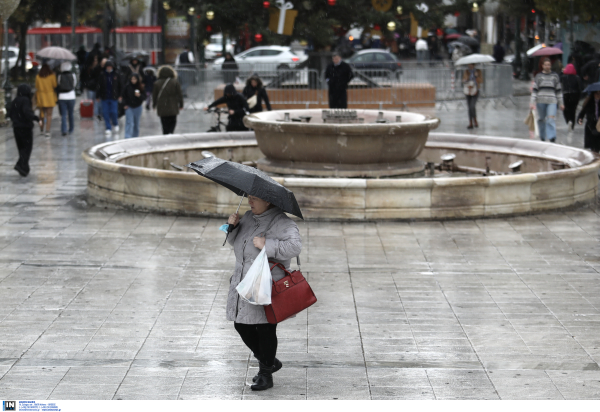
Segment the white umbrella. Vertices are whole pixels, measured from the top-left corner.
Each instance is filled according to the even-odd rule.
[[[543,43],[537,45],[532,48],[528,50],[527,51],[526,53],[528,57],[531,57],[533,53],[534,53],[542,48],[546,47],[547,46]]]
[[[41,58],[60,60],[75,60],[78,58],[68,50],[64,48],[55,46],[51,46],[43,49],[38,52],[37,56]]]
[[[494,62],[495,60],[492,56],[488,55],[479,54],[475,53],[477,54],[472,54],[461,58],[456,61],[454,65],[465,65],[472,64],[487,63]]]

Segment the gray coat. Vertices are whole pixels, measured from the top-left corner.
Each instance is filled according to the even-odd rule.
[[[234,272],[230,279],[230,284],[226,310],[227,320],[245,324],[257,324],[268,323],[263,306],[251,305],[239,297],[236,288],[245,275],[260,252],[253,244],[253,237],[262,236],[267,228],[265,245],[267,256],[270,261],[281,262],[289,271],[292,258],[300,255],[302,245],[298,227],[294,221],[278,208],[274,207],[259,215],[255,215],[250,211],[246,212],[235,229],[228,237],[228,242],[233,246],[236,259],[236,264]],[[275,282],[284,277],[284,272],[278,268],[273,268],[272,277]]]

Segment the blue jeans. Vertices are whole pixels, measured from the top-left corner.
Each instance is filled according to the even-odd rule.
[[[72,133],[74,129],[73,114],[74,112],[75,100],[59,100],[58,102],[60,107],[61,115],[61,130],[63,134],[67,134],[67,115],[68,117],[68,134]]]
[[[139,122],[142,112],[143,107],[141,104],[139,107],[135,108],[128,107],[125,112],[126,119],[125,128],[125,138],[138,137],[139,135]]]
[[[96,91],[91,90],[87,90],[87,97],[88,99],[93,101],[94,105],[93,117],[94,116],[95,117],[100,114],[100,106],[96,100]]]
[[[547,139],[553,143],[556,139],[556,124],[557,104],[547,104],[537,103],[538,119],[538,123],[540,138],[543,142]]]
[[[118,104],[117,100],[102,100],[102,110],[103,116],[107,130],[112,130],[111,122],[112,120],[112,125],[118,125]]]

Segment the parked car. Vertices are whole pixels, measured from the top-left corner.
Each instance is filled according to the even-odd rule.
[[[209,44],[205,46],[205,60],[213,60],[223,56],[222,51],[222,34],[214,34],[216,35],[211,35]],[[232,53],[233,53],[234,49],[233,45],[228,39],[226,45],[226,51]]]
[[[252,71],[259,70],[278,70],[295,68],[307,58],[306,56],[300,56],[294,53],[290,47],[280,46],[259,46],[247,50],[234,56],[237,63],[243,71],[248,70]],[[220,70],[225,58],[222,57],[215,60],[213,66],[213,70]]]
[[[8,48],[9,65],[9,69],[12,69],[17,63],[19,51],[19,48],[10,46]],[[2,49],[2,60],[0,66],[0,70],[3,74],[5,66],[5,59],[6,55],[5,54],[6,49],[4,46]],[[31,59],[28,54],[26,57],[26,71],[29,71],[33,66]]]
[[[385,71],[392,71],[397,77],[401,75],[402,71],[402,64],[394,55],[384,50],[378,49],[366,49],[358,52],[349,59],[347,61],[354,69],[359,70],[369,75],[378,75],[378,71],[382,76]]]

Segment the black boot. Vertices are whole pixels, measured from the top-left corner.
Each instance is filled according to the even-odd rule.
[[[255,384],[252,385],[251,388],[254,391],[260,391],[268,389],[273,387],[273,379],[272,374],[273,370],[273,366],[267,366],[261,363],[259,363],[260,370],[259,368],[258,378]]]
[[[276,372],[282,368],[282,363],[276,358],[275,358],[272,371],[271,373],[275,373]],[[253,377],[252,381],[255,382],[258,380],[259,376],[259,374],[258,374]],[[260,365],[260,360],[259,363]]]

